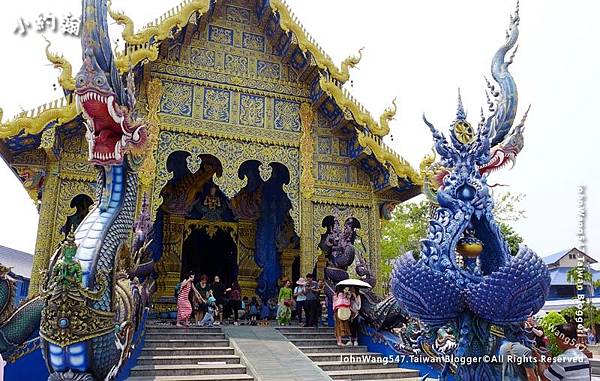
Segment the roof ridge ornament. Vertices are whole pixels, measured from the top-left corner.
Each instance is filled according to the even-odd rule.
[[[47,44],[45,48],[45,53],[48,60],[53,64],[54,68],[61,69],[61,73],[58,79],[59,84],[67,91],[73,91],[75,88],[75,81],[72,75],[72,66],[68,60],[62,55],[56,54],[50,52],[51,42],[44,36],[42,36]]]

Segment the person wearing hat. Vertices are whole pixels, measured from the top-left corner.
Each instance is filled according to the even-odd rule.
[[[298,285],[294,289],[293,296],[296,302],[295,313],[297,319],[300,325],[302,322],[302,312],[305,308],[305,304],[306,296],[304,293],[304,287],[306,282],[304,278],[299,278],[296,284]]]
[[[333,297],[334,320],[335,324],[335,332],[337,344],[339,346],[343,346],[342,338],[351,336],[350,325],[350,319],[352,314],[351,309],[351,303],[350,299],[351,295],[349,287],[336,287],[336,291]],[[348,344],[352,344],[351,340]]]

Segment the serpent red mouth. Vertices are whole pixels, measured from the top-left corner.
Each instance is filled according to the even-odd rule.
[[[77,94],[77,106],[84,115],[87,121],[87,131],[86,135],[89,145],[89,160],[96,164],[104,165],[117,164],[122,163],[125,146],[130,142],[135,143],[140,140],[139,132],[139,128],[131,128],[123,110],[116,102],[114,94],[98,92],[97,90],[86,90]]]

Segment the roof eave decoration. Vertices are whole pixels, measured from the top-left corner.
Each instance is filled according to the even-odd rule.
[[[75,118],[78,114],[75,104],[71,96],[61,98],[20,114],[12,120],[4,123],[0,122],[0,133],[0,139],[6,139],[22,135],[36,135],[42,132],[49,124],[54,123],[58,125],[63,124]],[[3,115],[2,109],[0,109],[0,121]]]
[[[158,57],[158,44],[166,39],[170,38],[188,24],[191,17],[196,12],[201,15],[205,14],[210,10],[211,4],[211,0],[185,0],[180,4],[173,8],[140,31],[135,34],[134,24],[131,18],[127,16],[122,12],[112,10],[109,2],[108,12],[117,24],[125,27],[122,33],[123,38],[127,44],[125,51],[116,55],[117,68],[121,74],[125,73],[138,64],[147,61],[155,61]]]
[[[389,121],[393,119],[397,110],[395,99],[392,101],[393,107],[387,108],[380,117],[379,123],[377,123],[367,111],[355,101],[353,97],[344,89],[337,86],[333,81],[329,80],[322,75],[319,80],[320,86],[327,95],[333,98],[341,109],[349,111],[356,123],[362,127],[366,128],[375,135],[382,137],[387,135],[390,130],[389,125]]]
[[[125,26],[122,35],[126,43],[133,45],[142,45],[149,42],[152,38],[154,43],[160,42],[173,36],[174,32],[180,30],[187,25],[191,16],[196,12],[202,15],[209,11],[211,4],[211,0],[186,0],[172,9],[137,33],[134,32],[134,24],[132,20],[122,12],[117,12],[112,10],[109,4],[108,11],[117,24]]]
[[[291,32],[295,35],[299,48],[306,54],[308,51],[312,56],[316,64],[319,68],[328,72],[331,77],[342,83],[346,82],[349,78],[349,69],[354,67],[360,62],[362,55],[359,49],[359,56],[350,56],[343,61],[340,69],[334,64],[332,60],[316,43],[306,32],[297,19],[292,13],[289,7],[281,0],[269,0],[269,5],[272,11],[279,15],[279,24],[283,31],[287,33]]]
[[[59,84],[61,85],[66,92],[72,92],[75,88],[75,81],[72,74],[72,66],[68,60],[64,58],[64,56],[53,53],[49,51],[51,45],[50,41],[46,39],[47,45],[45,49],[45,53],[48,60],[52,63],[54,67],[61,70],[61,74],[58,79]]]
[[[382,143],[380,139],[367,131],[361,131],[357,130],[357,138],[358,142],[362,147],[367,148],[375,157],[378,161],[385,165],[389,164],[397,176],[407,179],[416,185],[423,185],[423,178],[413,169],[409,163],[394,151],[394,150]]]

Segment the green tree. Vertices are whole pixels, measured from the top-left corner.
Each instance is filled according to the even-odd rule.
[[[590,302],[584,302],[583,305],[582,312],[578,312],[583,319],[583,325],[588,328],[593,328],[591,324],[595,325],[600,324],[600,314],[598,308],[594,307]],[[574,320],[579,316],[577,315],[579,308],[575,306],[563,309],[559,313],[566,318]]]
[[[506,240],[508,244],[510,250],[510,254],[514,256],[518,253],[519,244],[523,242],[523,238],[519,234],[515,232],[513,228],[504,222],[499,222],[500,231]]]
[[[521,202],[525,197],[525,195],[521,193],[514,193],[507,191],[502,193],[498,192],[493,193],[494,203],[493,213],[497,222],[506,224],[510,222],[516,222],[526,217],[526,211],[519,206]]]
[[[382,262],[380,267],[382,279],[389,279],[389,275],[393,264],[393,260],[406,252],[411,251],[415,254],[420,251],[420,240],[426,237],[429,214],[429,202],[425,201],[417,203],[406,203],[398,205],[394,211],[391,220],[386,222],[382,228],[381,257]]]
[[[571,283],[576,284],[580,276],[582,281],[584,285],[590,285],[594,288],[600,287],[600,279],[595,281],[594,281],[591,273],[587,265],[583,267],[580,274],[579,267],[576,266],[571,268],[567,273],[567,281]]]
[[[548,349],[553,356],[558,356],[562,351],[558,348],[557,341],[558,339],[555,334],[556,329],[555,328],[556,326],[564,324],[567,322],[564,316],[559,313],[555,311],[551,311],[545,316],[541,320],[540,325],[544,331],[545,335],[548,339]]]

